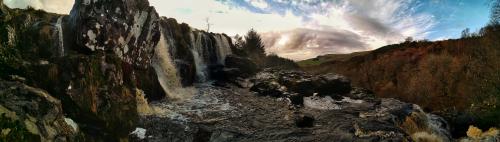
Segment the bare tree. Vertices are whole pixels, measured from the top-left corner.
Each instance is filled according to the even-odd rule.
[[[211,24],[209,21],[209,17],[208,17],[204,20],[206,20],[207,28],[206,32],[209,32],[210,30],[210,26],[214,24]]]
[[[500,0],[493,0],[490,18],[491,18],[491,24],[496,25],[500,24]]]
[[[410,43],[408,42],[413,42],[414,41],[413,37],[407,37],[405,40],[405,42]]]
[[[472,37],[471,36],[470,30],[471,29],[467,28],[463,30],[462,33],[461,37],[464,38]]]

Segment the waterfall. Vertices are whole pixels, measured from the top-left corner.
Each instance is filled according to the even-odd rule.
[[[157,74],[160,84],[169,98],[173,99],[182,100],[186,99],[190,97],[194,94],[194,90],[182,87],[179,75],[178,76],[177,70],[173,62],[169,52],[170,46],[165,38],[169,38],[162,33],[160,39],[156,48],[155,47],[155,51],[153,62],[153,67]]]
[[[64,42],[63,37],[64,39],[63,35],[62,22],[64,16],[60,16],[57,21],[56,25],[55,25],[57,29],[58,33],[59,45],[60,51],[59,49],[60,55],[61,57],[65,55],[64,46]]]
[[[218,47],[217,48],[217,55],[218,59],[217,59],[219,64],[224,65],[225,63],[225,57],[226,59],[227,55],[232,54],[231,51],[228,39],[224,35],[220,34],[216,35],[215,36],[216,42]]]
[[[190,33],[191,43],[191,50],[195,64],[197,77],[197,81],[199,82],[203,82],[207,81],[207,68],[204,56],[202,40],[203,38],[203,34],[197,34],[197,38],[195,37],[194,32],[192,32]]]
[[[428,119],[427,124],[430,130],[435,134],[447,140],[451,140],[452,138],[452,137],[449,131],[449,126],[447,122],[442,117],[432,114],[426,113],[427,121]]]
[[[413,105],[413,108],[414,112],[409,116],[405,119],[410,119],[414,122],[413,125],[415,126],[406,126],[409,128],[417,128],[418,131],[412,132],[411,137],[415,140],[439,141],[451,141],[452,137],[449,130],[450,129],[448,123],[441,117],[433,114],[427,113],[426,113],[417,105]]]

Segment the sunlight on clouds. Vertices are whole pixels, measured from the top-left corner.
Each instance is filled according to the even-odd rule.
[[[282,35],[279,40],[278,43],[278,45],[284,46],[285,45],[289,42],[290,39],[289,38],[287,35]]]
[[[264,13],[254,13],[244,8],[231,5],[231,2],[221,2],[210,0],[185,0],[181,1],[175,0],[150,0],[150,3],[155,6],[160,15],[177,19],[180,22],[184,22],[190,24],[192,27],[205,30],[207,26],[205,19],[208,17],[211,25],[211,32],[222,32],[229,35],[244,34],[250,29],[253,28],[260,32],[287,30],[303,26],[302,17],[295,15],[290,11],[283,15],[271,13],[270,14]],[[178,8],[190,8],[192,12],[188,13],[178,12]]]
[[[268,6],[268,5],[266,1],[264,0],[244,0],[247,2],[258,8],[264,9],[269,7]]]
[[[264,31],[263,36],[270,39],[264,39],[269,52],[297,60],[314,57],[319,55],[328,54],[348,53],[366,50],[370,50],[381,47],[385,45],[400,42],[410,36],[416,39],[421,39],[426,38],[435,23],[432,15],[414,12],[410,6],[411,1],[399,0],[373,0],[369,1],[361,0],[348,0],[337,3],[320,1],[309,0],[307,1],[297,1],[297,8],[307,11],[302,17],[307,17],[307,21],[299,28],[304,28],[308,31],[290,29],[286,31],[281,31],[281,34],[287,33],[288,34],[292,33],[297,37],[308,37],[300,40],[293,40],[287,41],[293,43],[284,44],[281,36],[275,32],[271,33]],[[324,10],[315,11],[310,9],[318,9],[318,7],[324,8]],[[276,38],[280,39],[277,44],[272,38]],[[324,42],[324,40],[329,40],[335,42]],[[342,38],[348,36],[353,38]],[[295,42],[304,42],[302,43],[294,43]]]
[[[32,7],[36,9],[42,9],[49,12],[57,13],[61,14],[65,14],[69,13],[74,3],[74,0],[4,0],[4,2],[8,7],[13,8],[19,8],[24,9],[28,7],[28,6]]]

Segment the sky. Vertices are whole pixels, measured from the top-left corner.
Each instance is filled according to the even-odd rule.
[[[390,44],[401,42],[408,36],[417,39],[440,40],[459,37],[462,30],[466,28],[476,31],[485,25],[489,18],[489,0],[149,0],[161,16],[175,18],[180,22],[184,22],[195,28],[205,30],[207,29],[207,20],[210,25],[210,32],[225,33],[231,36],[238,34],[243,35],[250,29],[254,29],[261,34],[268,53],[296,60],[302,60],[326,54],[335,54],[371,50]],[[57,13],[68,14],[75,0],[4,0],[5,4],[11,7],[23,8],[29,5],[35,8]]]

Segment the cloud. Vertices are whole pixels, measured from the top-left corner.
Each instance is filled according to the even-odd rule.
[[[371,17],[369,17],[362,15],[351,15],[347,17],[345,17],[348,22],[353,25],[352,26],[357,28],[367,34],[371,34],[379,36],[386,36],[390,34],[396,34],[397,36],[401,36],[400,33],[396,33],[392,31],[394,30],[382,23],[378,20]]]
[[[259,13],[253,12],[244,7],[239,6],[235,2],[231,1],[198,0],[149,0],[151,4],[156,7],[156,9],[160,15],[177,19],[178,21],[187,23],[194,28],[203,29],[207,29],[205,19],[208,18],[211,25],[210,30],[213,32],[225,33],[229,35],[244,34],[250,29],[253,28],[260,32],[279,31],[288,30],[303,26],[303,17],[297,15],[291,12],[293,11],[288,11],[283,14],[269,13]],[[179,9],[187,9],[191,12],[188,13],[179,11]]]
[[[36,9],[42,9],[48,12],[58,13],[61,14],[65,14],[69,13],[74,3],[74,0],[4,0],[4,4],[11,8],[19,8],[23,9],[28,7],[28,6],[32,7]]]
[[[347,53],[365,50],[372,50],[386,45],[403,41],[407,37],[413,37],[416,39],[422,39],[426,37],[436,22],[433,16],[429,14],[415,11],[419,6],[418,1],[408,0],[372,0],[368,1],[364,0],[328,1],[315,0],[301,0],[290,3],[292,9],[296,9],[295,13],[300,13],[304,19],[302,27],[297,27],[301,30],[290,30],[278,32],[274,31],[267,33],[263,33],[269,52],[273,53],[296,60],[300,60],[325,54],[342,53]],[[284,41],[285,37],[291,35],[290,40],[286,40],[287,44],[276,44]]]
[[[264,0],[245,0],[245,1],[258,8],[263,9],[268,8],[268,5],[266,1]]]
[[[268,48],[267,52],[277,54],[284,57],[293,59],[297,60],[301,60],[305,59],[312,58],[320,54],[329,53],[349,53],[355,51],[360,51],[369,49],[368,45],[364,42],[363,37],[355,33],[348,31],[344,30],[340,30],[329,27],[326,27],[321,30],[310,29],[302,28],[294,29],[289,31],[279,32],[270,32],[262,34],[263,41]]]

